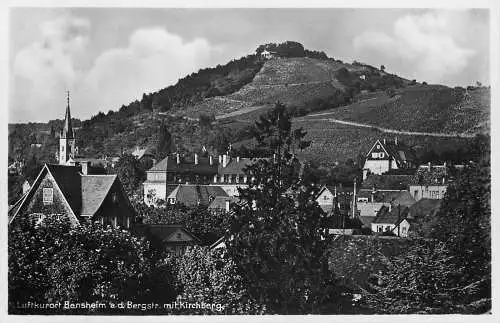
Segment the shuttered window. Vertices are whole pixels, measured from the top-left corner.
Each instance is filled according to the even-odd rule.
[[[43,188],[43,204],[45,205],[49,205],[53,204],[53,188]]]

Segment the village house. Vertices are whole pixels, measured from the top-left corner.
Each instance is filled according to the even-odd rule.
[[[416,166],[415,162],[416,160],[415,154],[412,149],[400,141],[396,138],[393,142],[384,139],[383,141],[377,140],[369,151],[366,156],[365,163],[363,169],[363,181],[367,178],[368,174],[376,174],[380,175],[395,169],[414,169]]]
[[[146,165],[148,164],[152,165],[156,164],[155,155],[150,147],[141,148],[139,147],[135,147],[131,154],[141,163]]]
[[[451,181],[451,177],[449,176],[446,162],[442,165],[433,165],[430,163],[419,166],[409,185],[409,191],[413,198],[417,201],[423,198],[432,199],[443,199],[448,186]]]
[[[166,251],[175,255],[183,255],[189,246],[201,245],[201,240],[183,226],[179,224],[139,224],[134,227],[134,233],[137,235],[146,237],[150,241],[152,246],[158,250]]]
[[[372,232],[377,233],[384,233],[388,232],[393,234],[399,237],[407,237],[409,232],[410,224],[407,218],[409,211],[408,207],[401,207],[391,208],[384,206],[379,211],[375,219],[371,224]]]
[[[20,217],[30,217],[41,223],[47,217],[56,217],[68,221],[73,227],[87,221],[99,222],[104,225],[111,225],[115,227],[130,228],[134,223],[135,212],[116,175],[93,175],[87,173],[88,167],[81,168],[73,166],[45,164],[29,190],[14,206],[9,213],[9,225],[15,224],[16,219]]]

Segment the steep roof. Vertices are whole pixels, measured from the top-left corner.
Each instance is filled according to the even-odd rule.
[[[228,195],[221,187],[212,185],[198,185],[180,184],[169,194],[168,198],[175,198],[177,202],[187,205],[199,205],[197,204],[207,205],[211,202],[211,198],[216,198],[217,196],[228,197]]]
[[[46,164],[47,168],[54,178],[62,193],[72,210],[75,215],[79,215],[81,210],[82,201],[81,188],[81,176],[79,173],[77,168],[73,166],[60,165],[52,164]]]
[[[379,211],[375,219],[372,223],[394,224],[398,224],[401,220],[406,218],[409,212],[409,208],[405,207],[401,207],[399,211],[399,208],[394,206],[390,212],[388,207],[384,206]]]
[[[81,211],[81,215],[92,215],[96,213],[107,196],[113,185],[118,175],[83,175],[81,178],[82,206]]]
[[[153,172],[158,171],[163,171],[181,173],[193,173],[201,175],[213,175],[217,174],[217,168],[218,162],[216,158],[213,158],[213,163],[214,164],[210,165],[209,157],[198,157],[198,164],[195,164],[194,156],[179,156],[180,162],[178,165],[177,160],[177,156],[168,156],[159,162],[150,169],[148,170]]]
[[[10,221],[16,215],[18,211],[32,196],[43,178],[41,175],[47,172],[52,176],[56,184],[75,216],[91,216],[96,213],[111,189],[117,180],[117,175],[83,175],[78,172],[78,168],[73,166],[50,164],[45,164],[31,188],[14,206],[9,213]]]
[[[396,142],[386,141],[385,147],[388,152],[393,156],[399,166],[409,162],[410,163],[414,163],[416,159],[416,154],[411,148],[401,141]]]
[[[192,238],[194,242],[199,243],[202,241],[188,230],[184,226],[180,224],[143,224],[141,225],[137,225],[135,229],[139,234],[146,236],[151,239],[153,243],[160,244],[166,240],[174,233],[179,230],[183,231],[186,234]]]

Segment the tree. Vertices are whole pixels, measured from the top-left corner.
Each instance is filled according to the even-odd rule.
[[[139,187],[144,180],[144,173],[141,168],[139,161],[131,154],[123,154],[120,158],[116,164],[114,170],[128,195],[132,196]]]
[[[249,295],[243,278],[238,272],[236,265],[228,255],[222,250],[217,250],[211,251],[204,247],[193,247],[186,251],[180,260],[177,278],[182,290],[179,300],[194,303],[202,303],[215,304],[215,308],[201,309],[194,313],[191,310],[189,314],[264,314],[266,310],[265,306],[259,304]]]
[[[157,160],[160,160],[166,157],[172,150],[173,144],[173,140],[172,136],[168,130],[167,126],[164,124],[160,125],[158,140],[156,151],[156,156]]]
[[[489,283],[491,279],[491,207],[490,203],[491,189],[490,162],[486,156],[483,161],[472,166],[461,173],[454,184],[450,185],[433,222],[429,237],[441,241],[447,241],[454,256],[456,265],[465,268],[461,276],[461,284],[478,284],[482,287],[472,296],[472,301],[484,302],[491,298],[491,287]]]
[[[128,300],[138,302],[150,299],[152,287],[159,283],[149,279],[152,266],[149,256],[149,245],[144,241],[134,237],[128,232],[118,228],[104,227],[96,223],[83,223],[76,227],[70,227],[67,221],[53,217],[47,217],[37,226],[27,215],[19,218],[14,227],[9,228],[8,260],[9,266],[9,308],[11,313],[41,313],[39,309],[16,309],[16,303],[35,302],[40,303],[54,303],[68,301],[72,303],[97,301],[107,303]],[[64,310],[64,313],[87,313],[97,311],[85,309],[72,311]],[[165,288],[162,293],[167,296],[171,291]],[[103,311],[114,312],[109,307]],[[174,292],[168,301],[176,297]],[[55,309],[55,314],[63,311]]]
[[[307,177],[303,178],[295,166],[297,161],[293,153],[295,147],[303,149],[309,144],[303,140],[305,132],[300,128],[293,131],[290,119],[283,105],[279,104],[257,122],[255,136],[260,146],[268,147],[276,153],[273,159],[262,159],[247,168],[247,173],[251,178],[248,189],[240,189],[240,199],[245,203],[236,207],[231,216],[232,223],[227,236],[228,249],[246,283],[251,296],[275,314],[335,313],[348,311],[346,300],[350,298],[342,296],[344,292],[328,267],[325,238],[326,217],[314,199],[318,189]]]
[[[465,267],[457,267],[453,259],[454,257],[444,242],[422,241],[412,244],[405,253],[391,258],[381,257],[386,268],[373,275],[376,282],[371,287],[371,292],[366,292],[363,303],[379,314],[434,314],[469,313],[468,308],[463,302],[470,299],[470,293],[474,293],[474,286],[458,284]]]
[[[384,65],[381,65],[380,69],[383,73],[384,72],[386,68],[385,67]]]

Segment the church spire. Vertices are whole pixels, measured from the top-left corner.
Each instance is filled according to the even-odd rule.
[[[69,95],[69,91],[67,91],[67,104],[65,117],[64,126],[61,135],[62,138],[74,139],[74,134],[73,129],[71,123],[70,104],[69,103],[70,99]]]

